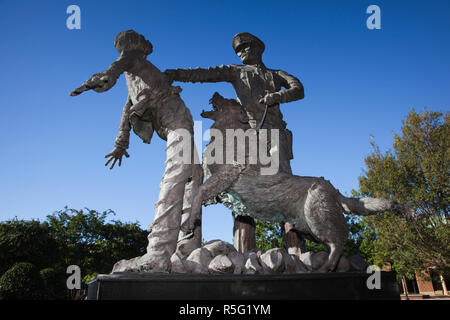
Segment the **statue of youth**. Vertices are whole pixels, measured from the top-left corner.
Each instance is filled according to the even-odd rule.
[[[114,43],[115,47],[121,55],[106,71],[95,74],[80,87],[74,90],[70,95],[74,96],[88,90],[103,92],[112,88],[121,74],[125,73],[128,90],[128,99],[124,108],[118,134],[113,151],[105,156],[109,159],[106,165],[112,161],[111,168],[118,162],[120,167],[123,155],[129,156],[126,150],[129,145],[129,137],[131,128],[145,143],[150,143],[154,129],[161,138],[167,141],[166,151],[167,155],[165,170],[161,184],[158,201],[155,205],[155,216],[152,226],[152,230],[148,237],[147,253],[141,257],[119,261],[114,267],[113,271],[170,271],[170,258],[175,253],[181,225],[182,211],[190,210],[182,204],[191,203],[191,197],[195,190],[201,183],[201,167],[195,164],[194,158],[196,154],[193,142],[193,121],[189,110],[185,105],[179,94],[181,88],[172,86],[167,76],[145,58],[154,50],[152,44],[141,35],[131,30],[126,30],[118,34]],[[191,161],[185,162],[180,157],[180,151],[184,152],[186,143],[190,144],[188,157]],[[195,241],[191,243],[190,249],[200,246],[201,235],[197,234]]]

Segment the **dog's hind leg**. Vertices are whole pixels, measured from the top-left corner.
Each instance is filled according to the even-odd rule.
[[[310,188],[304,204],[304,211],[306,222],[310,230],[312,236],[329,247],[330,251],[327,262],[324,263],[318,271],[323,272],[333,271],[343,251],[344,245],[348,236],[348,227],[345,219],[342,213],[342,209],[336,200],[335,189],[329,183],[324,180],[317,180]]]
[[[329,252],[328,260],[319,268],[318,272],[327,272],[332,271],[335,269],[338,262],[342,254],[344,249],[344,245],[341,243],[327,243],[330,249],[330,254]]]

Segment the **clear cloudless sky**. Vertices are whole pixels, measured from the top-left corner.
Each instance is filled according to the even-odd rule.
[[[358,188],[358,178],[365,168],[364,159],[371,151],[370,135],[384,152],[393,146],[393,132],[398,133],[410,109],[450,111],[450,0],[419,1],[334,0],[260,1],[131,1],[30,1],[0,1],[0,26],[2,33],[0,57],[0,220],[15,218],[44,220],[47,215],[66,207],[78,209],[86,207],[100,211],[111,209],[117,213],[114,219],[130,222],[138,221],[144,229],[152,222],[165,160],[165,142],[155,135],[150,145],[142,143],[138,137],[132,135],[129,152],[132,157],[124,159],[122,166],[110,170],[104,166],[104,156],[112,150],[127,92],[123,75],[112,90],[101,94],[90,92],[71,98],[68,93],[95,73],[105,70],[118,56],[113,46],[115,35],[122,30],[133,29],[142,34],[154,44],[154,53],[147,58],[162,70],[169,68],[203,67],[240,63],[231,46],[232,35],[245,31],[255,34],[266,43],[263,59],[267,67],[282,70],[298,77],[305,86],[305,99],[281,105],[284,118],[294,135],[292,169],[298,175],[325,176],[344,194]],[[196,121],[201,120],[200,111],[209,107],[207,102],[216,90],[226,97],[236,97],[232,86],[226,83],[206,84],[175,83],[183,88],[181,95]],[[221,205],[204,207],[203,237],[207,240],[218,239],[232,242],[232,219],[229,210]],[[67,6],[77,4],[81,10],[81,31],[66,28]],[[381,30],[368,30],[366,8],[374,3],[381,8]],[[212,124],[209,120],[202,120],[203,132]]]

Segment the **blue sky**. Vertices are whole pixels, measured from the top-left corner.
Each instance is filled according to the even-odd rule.
[[[0,143],[1,147],[0,178],[0,219],[44,219],[49,214],[66,206],[77,209],[85,207],[102,211],[110,208],[116,212],[115,220],[138,221],[145,229],[152,221],[165,159],[164,142],[155,135],[150,145],[143,144],[135,135],[131,139],[128,159],[112,171],[104,167],[104,155],[112,150],[127,92],[123,76],[111,91],[101,94],[90,92],[72,98],[68,94],[92,74],[106,69],[118,56],[113,46],[114,35],[123,30],[133,29],[142,34],[154,44],[154,52],[148,59],[163,71],[167,68],[200,67],[241,63],[230,46],[234,34],[245,31],[255,34],[266,43],[263,59],[267,67],[282,70],[298,77],[305,86],[305,99],[281,106],[284,118],[294,136],[292,170],[297,175],[325,176],[344,194],[358,188],[358,176],[363,175],[364,159],[371,151],[370,135],[384,152],[392,147],[394,132],[399,133],[401,125],[411,108],[450,111],[450,1],[323,1],[129,1],[0,1],[0,24],[2,35],[0,86],[1,90]],[[201,120],[200,111],[209,107],[207,102],[216,90],[226,97],[236,96],[230,84],[182,84],[182,97],[196,120]],[[232,221],[230,212],[223,205],[204,207],[203,237],[208,240],[217,238],[232,242]],[[68,30],[66,8],[73,3],[81,8],[81,30]],[[366,8],[373,3],[381,8],[381,30],[368,30]],[[202,120],[203,131],[210,127],[211,121]]]

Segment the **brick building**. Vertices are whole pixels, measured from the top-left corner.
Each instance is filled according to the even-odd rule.
[[[408,279],[405,277],[403,277],[402,281],[398,283],[401,295],[409,295],[432,296],[450,296],[448,289],[450,286],[449,277],[444,277],[432,271],[430,272],[425,272],[425,271],[420,274],[416,273],[414,279]],[[391,271],[391,267],[389,263],[382,268],[383,271]]]
[[[408,294],[415,294],[435,296],[436,295],[448,295],[449,280],[438,274],[423,272],[420,274],[416,273],[415,278],[411,280],[407,279],[403,279],[402,284],[401,291],[405,290],[402,288],[406,288]]]

